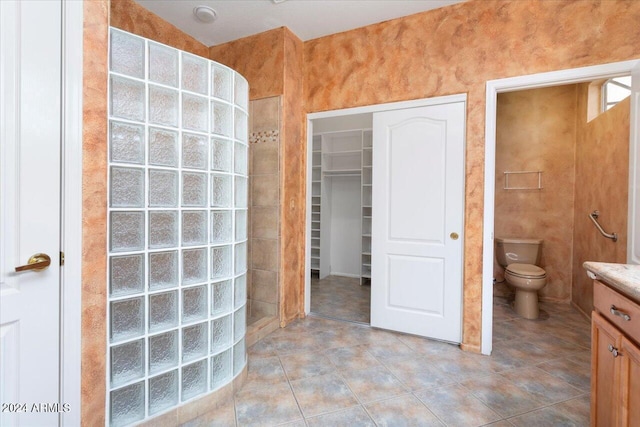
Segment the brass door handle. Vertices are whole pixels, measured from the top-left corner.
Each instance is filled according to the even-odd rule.
[[[459,237],[458,233],[454,232],[450,233],[450,238],[453,240],[457,240]]]
[[[50,258],[47,254],[39,253],[29,257],[28,264],[16,267],[14,271],[18,272],[30,270],[40,271],[45,269],[52,263]]]

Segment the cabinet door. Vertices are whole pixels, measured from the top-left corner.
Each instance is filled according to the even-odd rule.
[[[620,351],[621,355],[620,360],[620,376],[621,380],[620,397],[619,425],[624,426],[637,426],[640,421],[640,348],[632,342],[622,336]]]
[[[598,313],[594,311],[592,317],[592,360],[591,365],[592,369],[591,376],[591,426],[608,427],[615,425],[616,412],[613,407],[618,401],[618,366],[616,362],[615,351],[621,351],[621,333]]]

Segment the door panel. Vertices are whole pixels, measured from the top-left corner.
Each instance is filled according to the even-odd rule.
[[[457,102],[438,105],[374,113],[372,245],[372,283],[371,322],[372,326],[456,342],[461,340],[462,272],[462,238],[464,207],[464,148],[465,102]]]
[[[0,425],[58,425],[58,413],[38,405],[59,403],[59,390],[60,204],[61,96],[61,1],[24,2],[0,1],[0,8],[0,68],[0,234],[0,352],[0,400],[5,404],[19,404],[13,410],[0,413]],[[51,257],[51,266],[41,271],[31,270],[16,272],[15,267],[27,264],[31,255],[44,252]]]

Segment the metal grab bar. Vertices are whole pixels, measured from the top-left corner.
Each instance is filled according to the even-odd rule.
[[[589,217],[592,221],[600,233],[605,237],[613,240],[613,242],[616,242],[618,238],[617,233],[611,233],[613,234],[606,233],[600,225],[597,220],[599,216],[599,212],[598,210],[594,210],[593,212],[589,214]]]

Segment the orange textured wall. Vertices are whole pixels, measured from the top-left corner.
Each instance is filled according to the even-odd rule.
[[[467,119],[465,240],[463,349],[479,351],[481,336],[482,248],[485,100],[486,80],[640,58],[640,2],[627,0],[566,0],[558,1],[518,0],[474,0],[467,2],[305,42],[305,79],[306,113],[459,93],[468,93]]]
[[[587,277],[582,265],[586,261],[625,263],[627,254],[628,171],[629,159],[629,111],[630,103],[628,98],[588,123],[586,119],[588,84],[582,84],[579,94],[579,119],[577,125],[576,170],[576,180],[579,184],[575,196],[573,277],[572,300],[584,313],[590,314],[593,307],[593,281]],[[608,233],[618,233],[618,241],[614,242],[600,235],[587,215],[597,208],[600,212],[599,222]]]
[[[211,47],[209,51],[209,58],[232,68],[244,76],[248,81],[250,88],[250,100],[274,96],[278,96],[284,94],[285,39],[290,32],[284,28],[280,28],[220,45]]]
[[[107,189],[107,67],[109,0],[84,1],[83,70],[83,164],[82,201],[83,205],[82,234],[82,311],[81,412],[82,425],[87,426],[105,425],[106,367],[106,265],[107,256],[106,251]]]
[[[111,0],[110,11],[110,25],[140,36],[151,39],[178,49],[193,53],[200,56],[208,57],[208,48],[203,44],[162,19],[158,16],[144,8],[132,0]]]
[[[495,192],[495,237],[539,238],[544,240],[540,265],[547,271],[547,285],[538,293],[542,298],[568,303],[571,297],[575,171],[576,122],[577,114],[577,85],[560,86],[499,94],[497,108]],[[543,190],[505,190],[504,171],[535,171],[542,170]],[[538,174],[510,175],[510,185],[520,187],[538,187]],[[495,277],[501,280],[503,276],[503,269],[494,262]],[[500,289],[514,292],[504,284],[493,291],[498,295]]]
[[[280,260],[281,264],[280,307],[280,320],[282,327],[303,313],[304,296],[305,238],[306,220],[305,216],[306,192],[305,176],[306,172],[306,134],[303,127],[305,123],[303,88],[303,57],[304,47],[302,41],[286,28],[284,39],[283,120],[282,128],[283,132],[281,166],[282,178],[281,235],[282,240]]]

